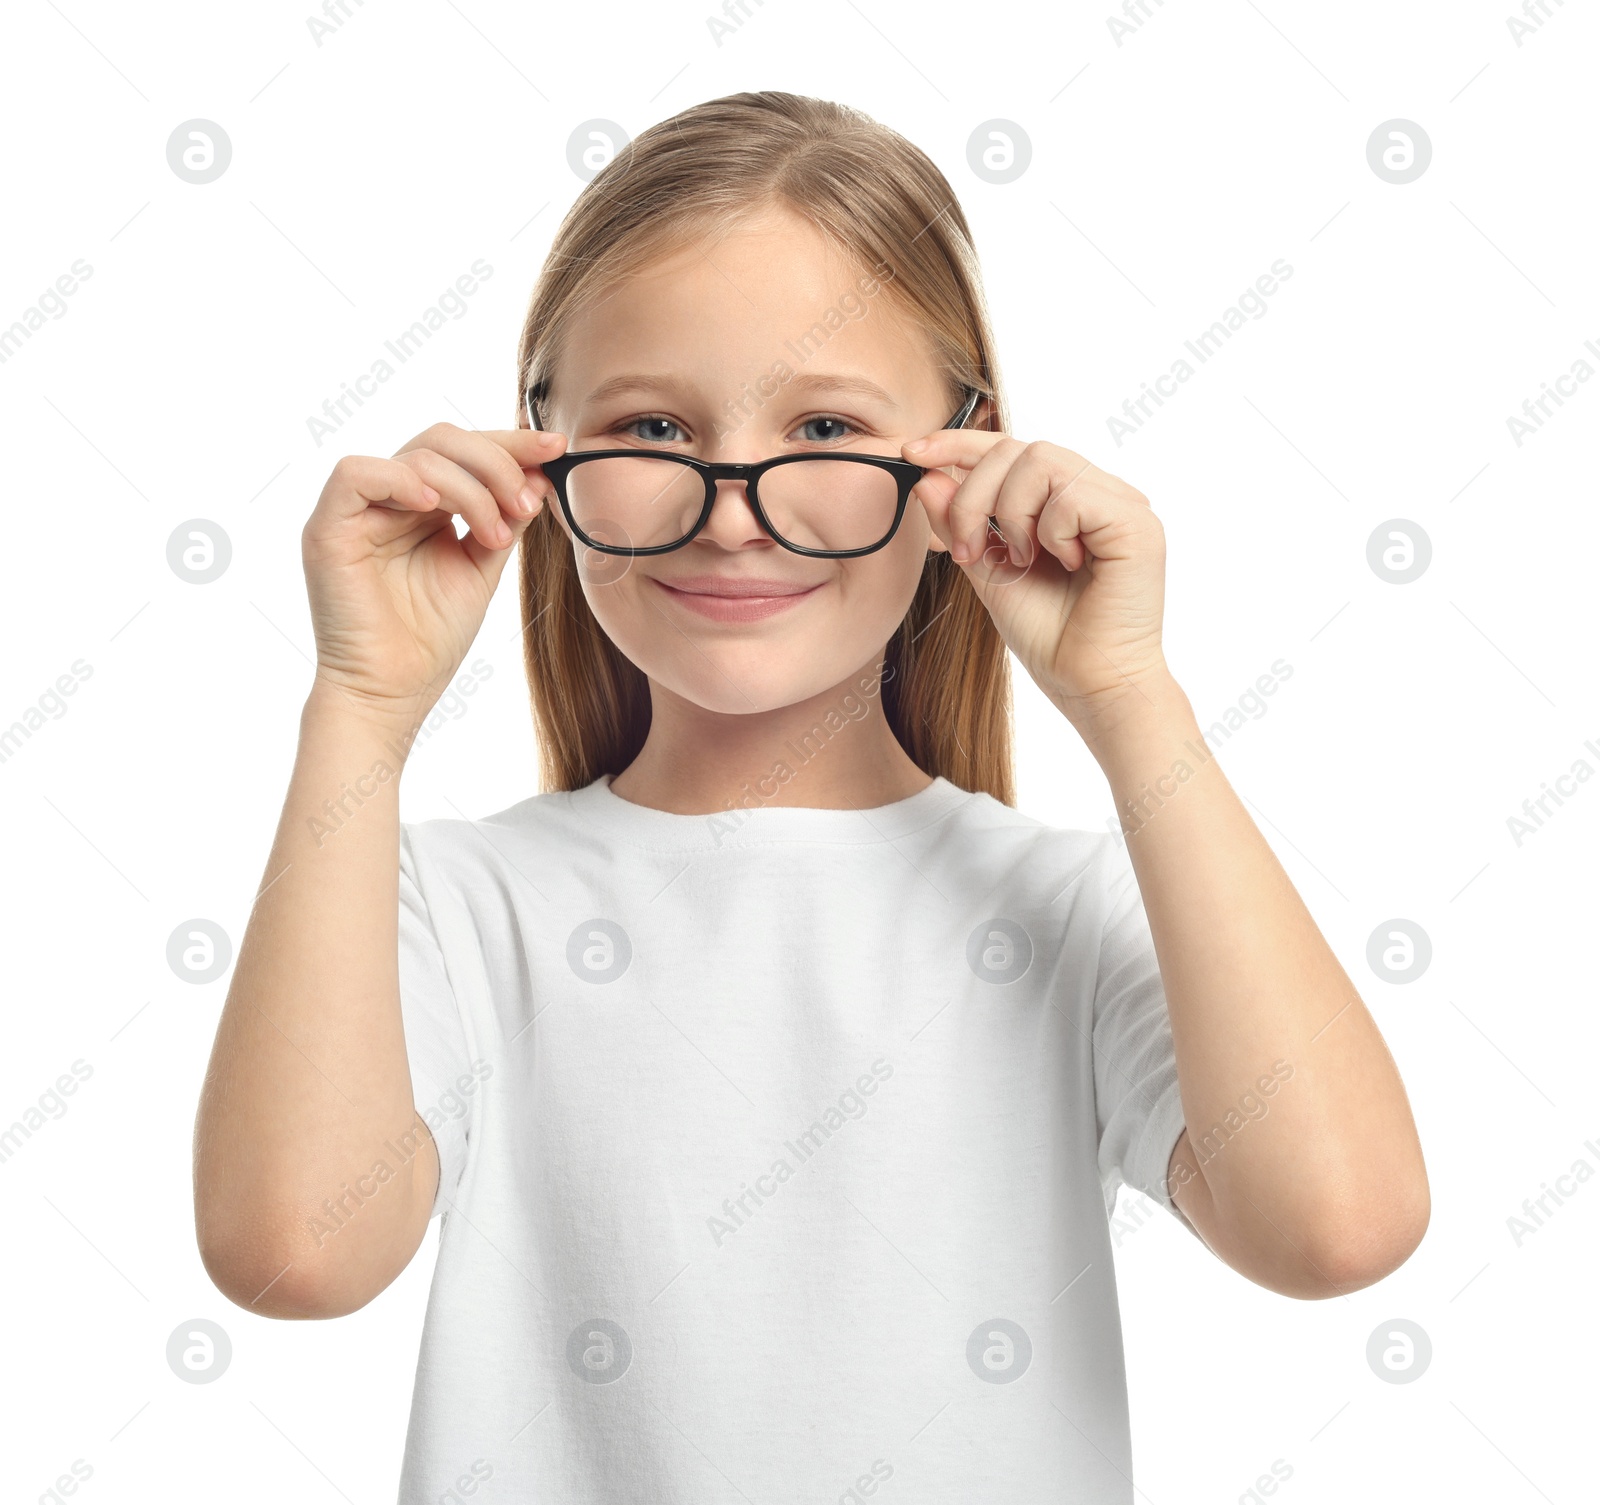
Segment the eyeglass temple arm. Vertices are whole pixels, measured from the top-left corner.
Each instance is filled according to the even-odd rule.
[[[961,408],[954,414],[945,427],[949,429],[962,429],[970,419],[979,401],[984,395],[980,389],[969,387],[967,399]]]
[[[951,418],[945,426],[949,429],[958,429],[964,427],[971,417],[984,393],[978,388],[968,388],[969,395],[963,405]],[[538,419],[537,392],[535,387],[531,386],[525,389],[525,399],[530,425],[536,430],[540,428]]]

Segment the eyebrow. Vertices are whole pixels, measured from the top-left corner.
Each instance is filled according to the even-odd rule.
[[[864,377],[845,374],[798,373],[780,386],[791,391],[815,392],[824,391],[857,396],[880,403],[897,412],[900,406],[884,388]],[[692,390],[691,384],[674,375],[661,373],[626,373],[609,378],[590,391],[586,400],[594,402],[626,392],[653,390],[663,390],[687,396]]]

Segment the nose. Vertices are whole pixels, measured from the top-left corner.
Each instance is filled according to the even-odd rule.
[[[710,516],[698,539],[709,539],[726,549],[737,549],[756,544],[776,545],[758,519],[749,497],[747,483],[736,480],[717,480],[715,484],[715,496]]]

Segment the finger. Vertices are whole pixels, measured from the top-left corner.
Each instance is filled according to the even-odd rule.
[[[485,548],[504,549],[513,541],[513,525],[503,518],[494,494],[471,473],[453,460],[425,447],[407,451],[396,457],[399,462],[412,468],[440,493],[439,509],[462,515],[471,532]],[[518,526],[525,519],[514,519]]]
[[[951,543],[948,514],[949,504],[960,484],[956,479],[939,471],[930,471],[912,487],[912,494],[924,508],[933,535],[942,550],[948,553]]]
[[[543,507],[555,500],[554,488],[541,471],[542,463],[563,453],[567,446],[567,437],[560,432],[536,430],[521,427],[511,430],[486,430],[482,433],[508,454],[523,473],[524,481],[534,498],[534,507],[525,516],[536,516]]]
[[[1041,544],[1073,570],[1089,557],[1107,561],[1132,558],[1163,536],[1162,529],[1146,498],[1094,483],[1079,483],[1053,493],[1037,518],[1037,536]],[[1069,554],[1078,559],[1078,564],[1069,563]]]
[[[918,465],[936,468],[950,466],[970,470],[975,468],[987,452],[1010,437],[997,431],[968,430],[939,430],[923,440],[913,441],[902,447],[904,455]],[[1086,481],[1102,486],[1118,497],[1148,505],[1148,499],[1122,479],[1095,466],[1083,456],[1067,448],[1035,440],[1039,448],[1050,456],[1058,469],[1070,476],[1082,475]]]
[[[312,516],[326,522],[338,522],[363,513],[371,506],[381,506],[396,510],[429,511],[440,502],[440,494],[414,469],[391,459],[347,454],[336,462]]]
[[[1047,503],[1080,484],[1082,476],[1094,467],[1058,447],[1038,441],[1026,445],[1002,482],[994,511],[996,524],[1010,545],[1012,563],[1025,569],[1036,556],[1040,540],[1038,520]],[[1084,561],[1084,546],[1069,537],[1050,550],[1068,570],[1079,569]]]
[[[943,429],[902,445],[902,455],[916,464],[936,468],[952,465],[965,469],[975,468],[981,458],[996,445],[1010,440],[1011,436],[999,431],[967,429],[955,430]]]
[[[479,435],[500,445],[526,467],[531,468],[561,450],[566,445],[566,436],[558,431],[534,430],[523,425],[509,430],[498,429],[482,430],[464,429],[442,422],[415,437],[404,447],[408,449],[421,446],[438,447],[431,442],[437,433],[454,429],[458,432]]]
[[[405,447],[409,450],[426,450],[442,455],[475,477],[491,494],[508,524],[535,516],[541,505],[542,477],[537,469],[541,460],[550,458],[566,442],[563,435],[536,435],[530,430],[482,431],[465,429],[450,423],[438,423]],[[541,478],[537,486],[529,479],[529,469]]]
[[[561,451],[567,443],[567,436],[559,431],[534,430],[524,425],[510,430],[484,430],[480,432],[506,449],[526,468],[531,468]]]
[[[1022,442],[1008,436],[1000,436],[998,442],[990,444],[976,460],[951,500],[949,511],[952,555],[958,563],[974,562],[982,557],[993,541],[988,521],[994,513],[1002,482],[1013,464],[1026,447]]]
[[[1005,541],[1011,565],[1026,569],[1038,553],[1034,523],[1050,494],[1052,478],[1048,463],[1038,443],[1028,443],[1017,455],[1002,479],[993,506],[993,519],[997,530]]]

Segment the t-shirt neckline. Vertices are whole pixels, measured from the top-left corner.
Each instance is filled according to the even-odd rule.
[[[611,789],[613,774],[607,773],[567,795],[571,808],[590,829],[636,845],[688,851],[706,851],[794,842],[876,844],[897,839],[936,822],[977,796],[939,775],[922,789],[903,799],[875,807],[841,809],[760,804],[760,792],[752,791],[752,807],[696,814],[667,812],[626,800]]]

